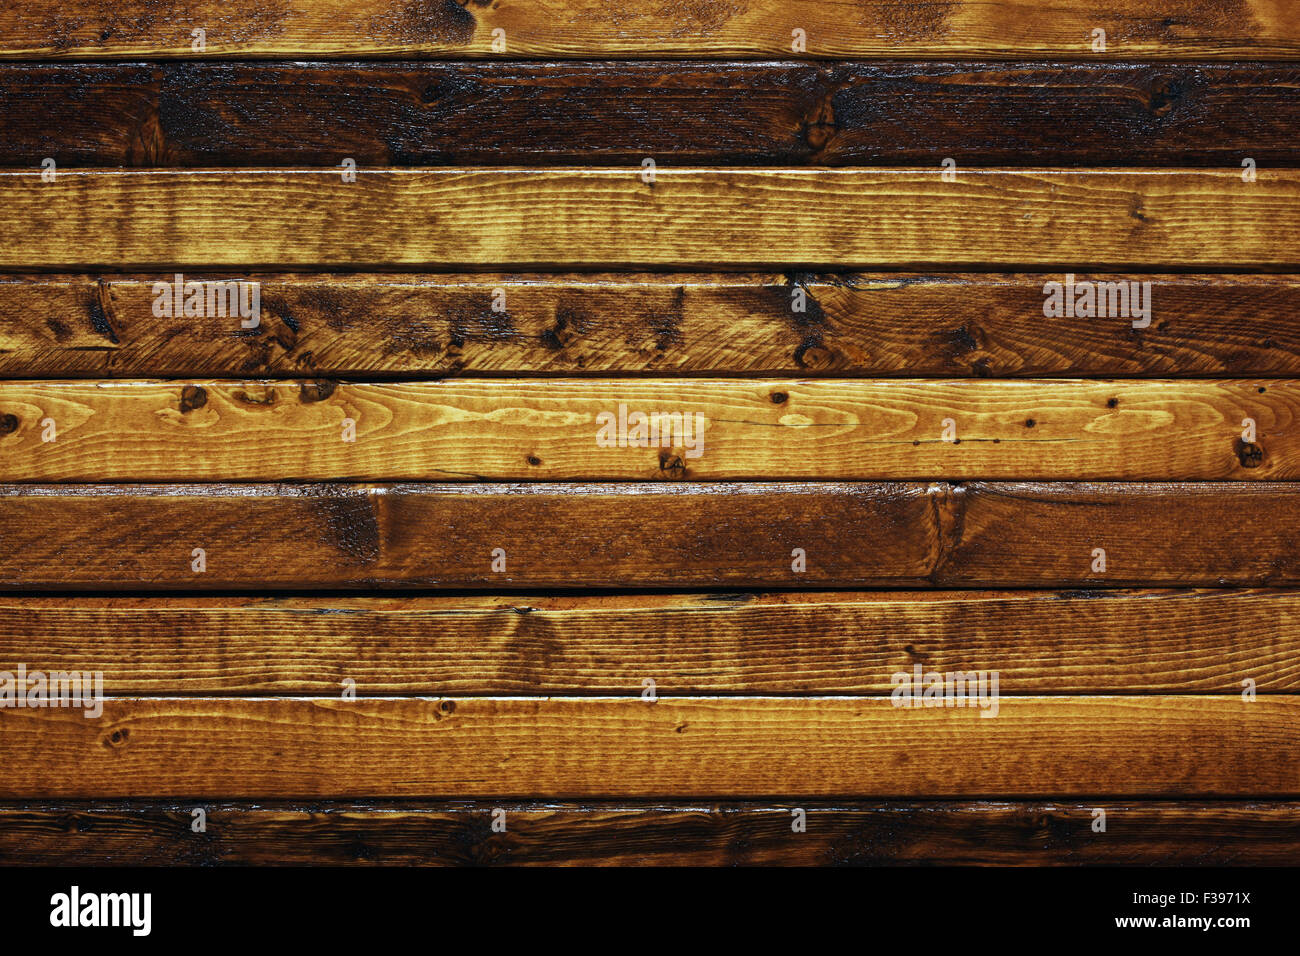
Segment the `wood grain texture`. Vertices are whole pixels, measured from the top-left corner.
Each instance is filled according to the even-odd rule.
[[[855,581],[923,583],[938,557],[932,506],[924,485],[521,485],[363,486],[328,484],[263,486],[3,486],[0,490],[0,582],[9,588],[234,588],[271,589],[431,587],[742,586],[779,582],[792,585]],[[791,551],[816,547],[819,555],[802,575],[792,571]],[[206,549],[206,571],[192,571],[194,548]],[[504,571],[493,572],[494,549],[505,551]]]
[[[200,865],[479,866],[753,865],[844,866],[999,865],[1295,866],[1300,859],[1300,803],[1277,801],[1104,801],[1087,802],[950,802],[946,801],[835,804],[799,803],[806,814],[807,832],[792,833],[792,804],[535,804],[421,803],[206,804],[206,833],[193,834],[191,804],[122,805],[42,804],[0,807],[0,861],[7,865],[184,866]],[[492,810],[506,810],[507,832],[491,832]],[[1106,812],[1107,833],[1091,832],[1096,809]]]
[[[632,380],[462,380],[429,383],[241,382],[0,382],[0,481],[330,480],[342,476],[364,480],[497,479],[579,480],[1024,478],[1029,479],[1292,479],[1300,476],[1300,381],[1100,381]],[[1251,440],[1243,438],[1248,421],[1255,423]]]
[[[1032,266],[1076,269],[1186,267],[1300,267],[1300,170],[1262,170],[1256,183],[1243,183],[1240,170],[968,170],[946,183],[941,169],[680,169],[666,164],[646,183],[639,168],[460,169],[358,170],[349,184],[340,170],[65,171],[42,183],[39,169],[0,172],[0,233],[20,238],[0,246],[0,269],[159,268],[169,266],[269,268],[424,266],[544,267],[733,266],[941,267]]]
[[[0,486],[0,587],[13,590],[411,588],[522,588],[917,587],[1300,586],[1300,485],[1293,483],[973,483],[963,485],[816,483],[569,485],[376,485]],[[194,548],[206,550],[206,571],[193,571]],[[506,551],[505,570],[492,571],[494,548]],[[1098,547],[1107,550],[1106,571],[1093,571]],[[793,549],[806,552],[806,570],[794,571]]]
[[[1065,282],[1065,275],[965,274],[790,274],[438,275],[284,275],[184,274],[188,282],[258,281],[259,326],[248,330],[233,316],[155,317],[153,283],[175,276],[0,276],[0,378],[369,376],[384,379],[527,375],[914,376],[1300,377],[1300,281],[1295,276],[1078,274],[1076,281],[1149,283],[1150,325],[1135,315],[1043,317],[1046,281]],[[497,290],[504,294],[504,312],[492,310]]]
[[[881,694],[893,690],[893,676],[921,664],[926,672],[999,671],[1002,694],[1236,693],[1248,677],[1260,693],[1300,692],[1300,592],[1284,590],[824,593],[400,598],[0,598],[0,672],[101,670],[106,694],[331,694],[350,678],[360,695],[638,694],[646,677],[654,679],[658,696],[726,694]]]
[[[1295,485],[1192,484],[1146,483],[1060,485],[976,482],[950,490],[941,510],[943,552],[933,578],[962,587],[992,580],[1029,584],[1060,578],[1124,584],[1148,581],[1200,583],[1227,586],[1231,584],[1280,585],[1300,573],[1300,529],[1292,518]],[[1106,551],[1106,571],[1093,571],[1097,548]]]
[[[978,708],[900,708],[887,697],[764,698],[663,698],[651,703],[632,695],[619,698],[177,698],[107,698],[98,719],[70,709],[0,709],[0,798],[13,799],[97,798],[526,797],[847,797],[1290,796],[1300,793],[1300,697],[1273,695],[1246,702],[1240,696],[1002,697],[997,712]]]
[[[640,0],[612,5],[604,0],[514,0],[461,6],[449,0],[292,0],[270,7],[252,0],[191,0],[165,4],[158,0],[125,0],[108,7],[93,0],[69,0],[53,11],[35,0],[12,0],[0,13],[0,54],[9,57],[248,56],[363,55],[491,56],[494,30],[505,30],[505,55],[532,57],[753,56],[790,55],[793,28],[805,30],[807,56],[1030,56],[1178,58],[1300,57],[1300,32],[1287,0],[1190,0],[1174,10],[1154,0],[1057,0],[1048,16],[1035,0],[956,1],[939,5],[918,0],[812,0],[793,8],[776,0],[659,3]],[[1092,53],[1092,29],[1106,30],[1106,52]],[[194,27],[206,30],[204,51],[192,49]]]
[[[666,164],[891,164],[935,166],[946,156],[964,166],[1215,166],[1238,168],[1247,155],[1263,167],[1299,166],[1300,70],[1285,64],[895,62],[876,64],[619,62],[571,63],[201,63],[0,65],[0,166],[36,167],[48,155],[62,166],[319,166],[351,157],[364,166],[623,164],[638,167],[646,156]]]

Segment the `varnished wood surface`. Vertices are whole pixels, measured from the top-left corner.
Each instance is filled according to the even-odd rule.
[[[354,56],[363,55],[627,57],[789,56],[793,29],[804,30],[807,56],[998,56],[1053,55],[1073,58],[1300,57],[1300,30],[1286,0],[1197,0],[1174,7],[1148,0],[1058,0],[1047,14],[1036,0],[958,0],[938,5],[920,0],[863,3],[850,0],[813,0],[793,7],[779,0],[746,0],[740,3],[631,1],[612,6],[602,0],[503,0],[494,4],[414,3],[401,0],[293,0],[270,7],[252,0],[191,0],[165,4],[158,0],[125,0],[107,7],[93,0],[69,0],[53,10],[35,0],[13,0],[0,13],[0,55],[19,58],[167,56]],[[1106,30],[1106,50],[1094,52],[1094,29]],[[205,29],[205,49],[194,50],[193,28]],[[505,41],[495,52],[493,38]]]
[[[621,4],[600,0],[442,0],[122,1],[14,2],[0,17],[0,356],[0,679],[34,669],[103,672],[103,716],[76,708],[0,706],[0,863],[878,863],[1293,863],[1300,858],[1300,637],[1300,351],[1294,275],[1300,272],[1300,24],[1283,0],[1199,0],[1173,12],[1144,0],[881,2]],[[231,272],[264,284],[260,320],[157,313],[153,282]],[[898,673],[998,673],[997,709],[893,706]],[[1045,282],[1151,282],[1150,314],[1045,315]],[[698,416],[695,432],[640,446],[599,441],[600,417],[625,411]],[[808,833],[790,828],[794,806],[808,807]],[[196,805],[210,812],[208,832],[189,828]]]
[[[0,587],[10,590],[206,589],[417,588],[653,588],[952,586],[966,587],[1289,586],[1300,585],[1300,486],[1295,483],[1095,483],[976,482],[972,483],[752,483],[436,485],[0,485]],[[194,549],[205,550],[205,571],[196,571]],[[1105,571],[1099,569],[1097,549],[1106,551]]]
[[[1294,866],[1300,859],[1300,804],[1280,801],[1090,801],[1084,802],[943,801],[833,804],[804,801],[787,805],[752,803],[704,804],[392,803],[286,804],[32,804],[0,807],[0,862],[9,865],[401,865],[434,866],[794,865],[805,866],[1034,865]],[[204,808],[206,831],[193,833],[193,809]],[[793,832],[795,808],[805,810],[806,831]],[[492,832],[495,810],[504,810],[505,832]],[[1105,813],[1106,832],[1094,832],[1098,810]]]
[[[418,383],[147,381],[0,382],[0,481],[47,481],[380,480],[928,479],[1295,479],[1300,475],[1300,381],[1096,381],[632,380],[460,381]]]
[[[169,171],[66,170],[44,183],[39,169],[0,172],[0,233],[18,238],[0,246],[0,268],[27,269],[341,266],[378,269],[386,265],[506,268],[693,266],[983,267],[1104,268],[1179,267],[1296,268],[1300,259],[1300,170],[1261,170],[1255,182],[1243,182],[1242,170],[969,169],[947,182],[940,167],[909,169],[682,168],[667,162],[646,182],[641,168],[560,167],[543,169],[265,169]]]
[[[1300,697],[1273,695],[1247,701],[1237,696],[1001,697],[996,715],[982,708],[900,708],[888,697],[801,697],[660,698],[652,703],[632,694],[616,698],[107,698],[97,719],[71,708],[0,709],[0,799],[93,798],[526,797],[849,797],[1292,796],[1300,794]]]
[[[662,164],[892,164],[936,166],[947,156],[962,166],[1215,166],[1239,169],[1245,156],[1263,167],[1299,165],[1300,70],[1290,64],[892,62],[839,64],[703,62],[451,63],[208,63],[0,65],[0,165],[35,168],[47,155],[63,166],[321,166],[350,157],[364,166],[623,164],[638,167],[647,156]]]
[[[268,588],[509,587],[732,586],[786,581],[791,585],[870,580],[924,582],[938,556],[932,504],[924,485],[546,485],[361,486],[330,484],[266,486],[5,486],[0,489],[0,582],[9,588]],[[815,556],[803,573],[793,572],[792,550],[802,546]],[[206,571],[194,572],[194,548],[206,550]],[[505,560],[493,571],[497,548]]]
[[[1044,317],[1045,283],[1066,283],[1065,274],[819,274],[393,275],[268,275],[185,273],[185,282],[259,282],[258,326],[249,330],[234,316],[155,317],[155,283],[175,276],[0,276],[0,376],[10,378],[367,376],[393,378],[469,375],[916,376],[1040,377],[1045,376],[1300,376],[1300,285],[1295,276],[1077,274],[1074,299],[1084,294],[1083,281],[1109,289],[1116,282],[1137,283],[1151,314],[1063,315]]]
[[[16,673],[20,665],[43,671],[102,671],[105,694],[330,694],[352,679],[358,694],[638,694],[649,677],[658,696],[713,694],[879,694],[891,692],[898,672],[999,671],[1002,694],[1238,693],[1249,679],[1260,694],[1300,692],[1300,592],[1284,590],[1102,591],[829,593],[381,598],[118,597],[0,598],[0,672]]]

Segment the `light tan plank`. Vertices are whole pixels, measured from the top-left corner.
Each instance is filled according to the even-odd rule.
[[[1046,479],[1287,479],[1300,477],[1300,383],[1293,381],[1053,381],[678,380],[458,380],[438,383],[228,382],[0,382],[0,481],[96,481],[334,479],[789,479],[1041,478]],[[638,411],[646,418],[645,435],[635,431]]]
[[[1032,56],[1178,58],[1300,57],[1300,30],[1287,0],[1195,0],[1171,6],[1151,0],[1055,0],[1048,9],[1038,0],[882,0],[868,3],[832,0],[665,3],[642,0],[501,0],[491,3],[417,3],[406,0],[288,0],[271,6],[254,0],[186,0],[161,6],[153,0],[123,0],[110,6],[91,0],[65,0],[53,8],[36,0],[10,0],[0,11],[0,55],[34,57],[351,55],[629,57],[652,56],[790,56],[795,28],[806,34],[806,55],[827,57]],[[1106,50],[1094,51],[1093,29],[1106,30]],[[205,50],[194,51],[191,31],[205,29]],[[492,46],[497,35],[505,42],[504,50]]]
[[[343,183],[342,170],[65,171],[42,183],[39,169],[0,172],[0,234],[16,238],[0,246],[0,268],[165,268],[169,265],[271,267],[419,265],[513,267],[751,266],[800,265],[931,267],[1022,265],[1086,268],[1300,266],[1300,170],[1262,170],[1256,182],[1244,183],[1240,170],[966,170],[944,183],[937,154],[933,169],[677,169],[664,157],[652,184],[635,168],[359,170],[353,183]]]

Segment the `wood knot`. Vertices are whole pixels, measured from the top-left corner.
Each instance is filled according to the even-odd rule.
[[[331,397],[337,387],[335,382],[326,380],[318,380],[299,383],[299,401],[303,404],[309,404],[326,400]]]
[[[827,147],[837,132],[837,127],[831,96],[825,96],[816,105],[803,125],[803,137],[814,152],[821,152]]]
[[[1235,443],[1235,450],[1241,466],[1247,468],[1255,468],[1261,466],[1264,456],[1264,449],[1259,444],[1246,442],[1242,439],[1238,438]]]
[[[1183,87],[1178,81],[1168,77],[1160,77],[1153,82],[1150,93],[1149,110],[1157,116],[1164,116],[1172,110],[1183,95]]]
[[[187,385],[182,388],[179,407],[182,414],[201,408],[206,405],[207,395],[204,388],[194,385]]]
[[[661,471],[675,478],[684,478],[687,473],[687,468],[681,456],[669,451],[664,451],[659,454],[659,467]]]

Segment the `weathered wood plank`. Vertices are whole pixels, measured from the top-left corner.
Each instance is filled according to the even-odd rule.
[[[771,797],[777,795],[841,797],[1065,797],[1089,794],[1120,796],[1289,796],[1300,793],[1300,697],[1276,695],[1245,701],[1239,696],[1002,697],[993,708],[902,708],[886,697],[795,697],[663,698],[651,703],[633,695],[623,698],[137,698],[105,698],[99,718],[64,708],[0,709],[0,796],[7,799],[116,798],[507,797]]]
[[[639,694],[650,677],[659,696],[714,694],[878,694],[892,691],[895,673],[997,670],[1003,693],[1032,694],[1238,692],[1249,678],[1260,693],[1300,691],[1300,592],[1279,590],[822,593],[404,598],[0,598],[0,672],[101,670],[105,694],[330,694],[351,680],[359,694]]]
[[[1246,156],[1263,168],[1300,165],[1294,130],[1300,126],[1300,70],[1285,64],[1023,63],[707,63],[602,61],[581,63],[209,63],[0,65],[0,165],[36,167],[48,155],[64,166],[312,166],[337,164],[346,156],[365,166],[625,164],[637,167],[646,156],[665,164],[891,164],[933,166],[950,156],[961,166],[1239,166]]]
[[[551,480],[1024,478],[1029,479],[1292,479],[1300,476],[1300,381],[1131,381],[717,380],[459,380],[421,383],[249,382],[0,382],[0,481],[330,480],[527,479]]]
[[[330,484],[263,486],[0,486],[0,585],[12,588],[270,588],[687,586],[814,585],[850,581],[923,583],[938,556],[933,507],[923,485],[521,485],[361,486]],[[804,573],[792,571],[795,547],[817,550]],[[205,550],[205,571],[195,572],[195,548]]]
[[[1273,586],[1300,586],[1300,485],[1292,483],[977,483],[967,485],[851,484],[381,485],[0,486],[0,586],[11,590],[409,588],[827,587],[956,585],[964,587]],[[195,571],[195,548],[205,550],[205,571]],[[504,570],[492,570],[497,548],[504,552]],[[804,550],[805,569],[798,572],[794,549]],[[1105,571],[1098,564],[1097,548],[1106,550]]]
[[[1160,267],[1300,267],[1300,169],[1262,170],[1256,182],[1244,182],[1241,170],[968,170],[948,183],[938,165],[928,169],[660,168],[648,183],[641,168],[344,170],[66,171],[43,183],[39,171],[0,171],[0,233],[18,238],[0,246],[0,268],[99,268],[154,269],[168,266],[276,268],[419,266],[564,267],[835,265],[845,268],[1031,266],[1085,269]]]
[[[802,866],[1031,865],[1293,866],[1300,862],[1300,803],[1276,801],[1222,802],[1098,800],[1086,802],[900,802],[847,804],[596,804],[356,803],[292,805],[205,804],[206,833],[192,833],[192,804],[100,805],[69,804],[0,807],[0,861],[9,866],[332,865],[348,866],[557,865],[798,865]],[[795,834],[790,823],[795,807],[805,810],[807,830]],[[492,812],[506,810],[507,832],[491,831]],[[1092,832],[1097,809],[1106,812],[1107,832]]]
[[[943,504],[943,552],[933,578],[959,587],[990,580],[1021,586],[1060,578],[1109,585],[1161,582],[1274,585],[1300,576],[1300,516],[1292,517],[1300,487],[1288,485],[1141,483],[1106,484],[1072,483],[1062,485],[976,482],[953,489]],[[1097,552],[1104,551],[1104,571]]]
[[[1176,58],[1300,57],[1300,32],[1285,0],[1201,0],[1180,4],[1176,12],[1154,0],[1057,0],[1047,17],[1037,0],[955,0],[949,3],[814,0],[793,6],[774,0],[754,0],[744,4],[627,2],[612,6],[603,0],[504,0],[493,4],[388,0],[292,0],[270,7],[252,0],[191,0],[165,4],[157,0],[123,0],[108,7],[93,0],[69,0],[53,10],[35,0],[11,0],[0,13],[0,54],[9,57],[422,55],[426,56],[767,56],[791,54],[793,30],[803,30],[808,56],[1032,56]],[[1105,30],[1105,51],[1094,52],[1096,29]],[[192,30],[204,29],[204,48],[196,51]]]
[[[175,276],[0,276],[0,376],[13,378],[367,376],[386,378],[550,374],[641,374],[841,376],[1300,376],[1300,281],[1294,276],[1075,275],[1075,314],[1044,317],[1048,281],[1066,285],[1066,275],[859,274],[385,275],[243,275],[185,274],[188,282],[258,282],[257,328],[232,315],[155,317],[155,283]],[[1099,311],[1094,294],[1129,282],[1130,308]],[[1095,305],[1082,309],[1088,286],[1091,282]]]

